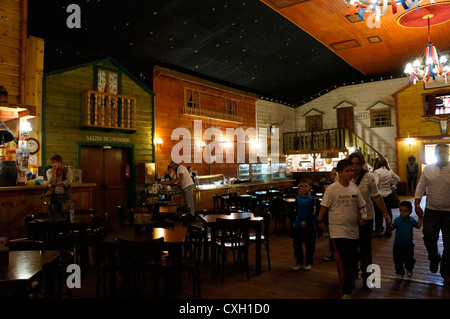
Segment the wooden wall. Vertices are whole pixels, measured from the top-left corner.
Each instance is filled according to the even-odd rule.
[[[0,3],[0,27],[0,85],[5,86],[9,94],[8,103],[24,103],[21,101],[22,83],[22,78],[26,62],[24,59],[25,48],[23,40],[23,34],[24,22],[26,28],[26,21],[23,20],[23,10],[26,10],[26,1],[12,0],[2,0]],[[24,3],[25,8],[21,5]]]
[[[163,144],[156,147],[156,172],[164,176],[168,165],[172,159],[171,154],[172,148],[180,141],[176,140],[172,141],[171,136],[174,129],[179,128],[187,128],[193,138],[194,132],[194,120],[202,120],[202,133],[209,127],[218,127],[224,134],[227,128],[256,128],[255,105],[255,98],[221,86],[166,69],[155,67],[153,89],[155,93],[155,119],[156,129],[155,138],[163,139]],[[225,99],[237,100],[238,116],[242,116],[244,123],[229,122],[216,119],[187,115],[183,115],[184,93],[186,88],[200,92],[201,108],[207,110],[219,112],[224,112]],[[236,163],[211,163],[211,174],[224,174],[227,178],[236,176],[237,172]],[[194,156],[191,163],[180,163],[186,166],[191,166],[193,171],[198,171],[198,175],[209,175],[209,165],[202,156],[201,163],[194,163]],[[247,159],[249,149],[246,147]],[[236,149],[234,155],[236,156]]]
[[[450,86],[437,89],[429,89],[425,90],[423,83],[420,82],[414,85],[410,85],[394,94],[397,114],[397,136],[396,145],[397,149],[398,173],[402,180],[406,181],[407,177],[406,172],[406,165],[408,161],[408,157],[412,155],[416,157],[416,161],[419,165],[425,162],[424,144],[449,143],[449,139],[443,139],[439,127],[439,123],[423,120],[419,117],[425,115],[425,104],[423,95],[447,89],[450,90]],[[407,141],[408,135],[411,139],[411,147]]]
[[[43,165],[49,165],[50,157],[56,153],[62,156],[66,165],[74,167],[79,167],[78,149],[79,143],[87,144],[121,146],[127,147],[134,146],[134,164],[149,162],[153,162],[153,92],[137,83],[134,78],[111,59],[106,59],[97,62],[75,67],[70,69],[58,71],[46,74],[44,79],[45,87],[45,97],[44,101],[45,115],[44,123],[45,141],[45,156]],[[81,129],[81,114],[82,92],[94,89],[94,64],[122,71],[122,90],[120,94],[137,98],[137,131],[133,133],[128,133],[111,130],[93,130]],[[116,141],[92,141],[92,135],[101,139],[110,137],[117,138]],[[123,138],[129,140],[123,142]]]

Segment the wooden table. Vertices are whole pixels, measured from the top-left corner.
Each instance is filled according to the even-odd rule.
[[[116,232],[110,234],[103,240],[102,247],[106,250],[112,264],[114,263],[115,255],[117,252],[117,239],[122,239],[130,241],[147,241],[163,237],[164,239],[163,249],[168,251],[170,256],[176,266],[181,264],[183,245],[185,241],[187,231],[187,227],[177,226],[172,228],[154,228],[152,233],[136,233],[133,227],[125,227],[121,228]],[[182,279],[180,270],[175,269],[172,278],[172,283],[170,283],[171,289],[167,294],[172,296],[182,287],[181,282]],[[110,282],[114,290],[115,288],[115,271],[110,273]]]
[[[33,282],[39,279],[42,274],[44,264],[53,262],[59,255],[59,250],[45,250],[43,251],[25,250],[23,251],[9,251],[9,262],[8,266],[0,266],[0,289],[4,292],[8,289],[12,290],[13,296],[22,298],[25,297]]]
[[[263,217],[255,217],[253,213],[231,213],[229,214],[209,214],[205,215],[201,214],[198,215],[203,222],[205,230],[208,227],[214,227],[216,222],[217,218],[226,219],[232,219],[230,220],[250,218],[250,222],[255,229],[256,240],[255,244],[256,274],[261,274],[261,225],[263,221]],[[212,275],[215,276],[217,272],[216,271],[216,253],[215,249],[211,249],[211,266]],[[209,260],[209,250],[204,248],[204,260],[206,264]],[[211,241],[213,243],[216,241],[215,232],[211,231],[212,236]],[[207,242],[207,238],[205,238],[205,242]]]

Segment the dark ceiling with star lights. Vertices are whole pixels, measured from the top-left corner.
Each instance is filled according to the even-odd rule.
[[[319,92],[347,83],[364,81],[364,76],[308,34],[258,0],[86,0],[82,1],[66,0],[29,0],[28,17],[28,35],[45,39],[45,52],[44,71],[49,72],[108,57],[114,58],[151,89],[154,64],[255,94],[261,97],[295,107]],[[66,11],[69,4],[78,4],[81,13],[80,28],[69,28],[66,22],[71,13]]]

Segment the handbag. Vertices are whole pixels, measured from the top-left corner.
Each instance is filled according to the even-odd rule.
[[[391,186],[392,196],[392,208],[399,208],[400,200],[397,193],[395,188]]]

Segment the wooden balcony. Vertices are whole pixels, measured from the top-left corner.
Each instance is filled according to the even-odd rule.
[[[242,116],[241,116],[230,114],[224,112],[220,112],[198,108],[184,106],[183,109],[183,114],[187,115],[191,115],[199,117],[219,120],[224,121],[239,123],[243,123],[243,119]]]
[[[132,132],[136,132],[136,105],[137,99],[133,97],[89,90],[82,93],[82,126],[86,128],[94,128],[107,129],[122,130]]]
[[[284,133],[283,136],[283,151],[285,155],[296,154],[332,152],[348,152],[348,148],[353,148],[356,150],[360,150],[365,156],[366,160],[369,165],[373,165],[375,158],[382,155],[352,131],[348,129],[341,129],[335,128],[331,129],[314,131],[304,131]]]

